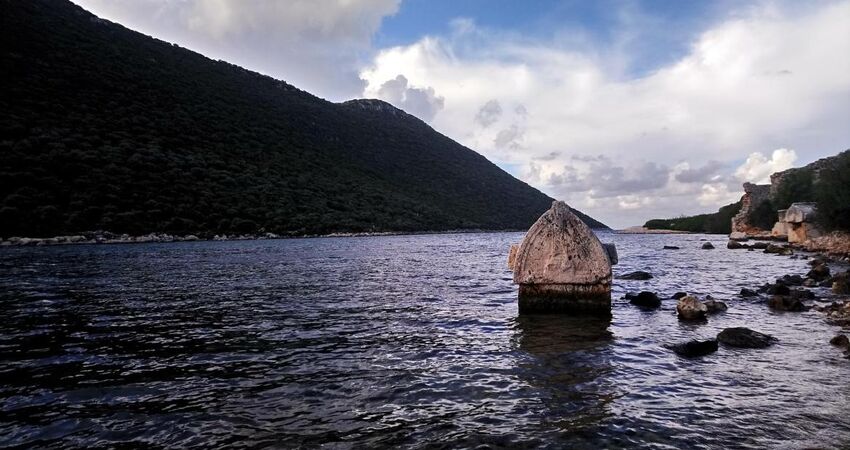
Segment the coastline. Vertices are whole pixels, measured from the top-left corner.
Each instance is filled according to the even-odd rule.
[[[210,236],[192,234],[182,235],[155,232],[142,235],[134,236],[103,231],[82,232],[78,234],[57,236],[45,238],[15,237],[0,239],[0,247],[20,247],[43,246],[72,245],[127,244],[164,243],[210,241],[274,240],[283,239],[304,239],[350,237],[402,236],[419,235],[450,234],[494,233],[511,232],[526,232],[519,229],[454,229],[450,230],[394,231],[372,232],[337,232],[325,234],[281,235],[273,233],[251,234],[218,234]],[[614,231],[609,229],[593,229],[595,230]]]
[[[617,234],[693,234],[692,232],[686,231],[675,230],[659,229],[652,229],[641,226],[634,226],[619,230],[613,230]]]

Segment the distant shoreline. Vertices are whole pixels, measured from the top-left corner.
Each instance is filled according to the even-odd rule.
[[[490,229],[456,229],[452,230],[408,231],[362,232],[338,232],[325,234],[279,235],[273,233],[228,235],[224,234],[207,237],[200,237],[194,234],[180,235],[165,233],[149,233],[144,235],[134,236],[103,231],[86,232],[75,235],[56,236],[47,238],[13,237],[0,240],[0,247],[27,247],[40,246],[120,244],[171,243],[177,242],[265,240],[327,238],[352,237],[403,236],[442,234],[463,234],[517,232],[523,232],[527,230],[513,229],[494,230]],[[619,232],[618,230],[595,228],[594,231],[604,231]]]
[[[650,229],[645,227],[639,226],[631,227],[619,230],[615,230],[615,233],[620,234],[693,234],[692,232],[686,231],[673,230],[659,229]]]

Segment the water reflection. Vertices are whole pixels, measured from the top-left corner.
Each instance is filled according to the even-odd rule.
[[[565,437],[569,435],[571,441],[575,442],[576,434],[588,433],[590,428],[599,427],[602,421],[611,415],[610,405],[616,397],[613,385],[606,380],[613,370],[609,348],[614,341],[610,328],[611,318],[574,317],[559,315],[524,315],[516,318],[514,324],[516,346],[523,352],[524,357],[519,359],[519,377],[539,390],[540,399],[551,414],[546,414],[548,427],[556,429]]]

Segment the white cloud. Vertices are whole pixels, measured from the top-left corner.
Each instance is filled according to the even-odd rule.
[[[346,100],[360,95],[364,85],[358,75],[360,65],[370,56],[372,39],[384,18],[397,12],[401,0],[255,0],[249,1],[227,0],[73,0],[96,15],[170,42],[174,42],[215,59],[220,59],[282,79],[300,88],[334,100]]]
[[[445,106],[431,123],[435,128],[501,164],[518,166],[523,179],[549,194],[564,199],[605,222],[620,226],[641,223],[649,217],[708,212],[740,195],[740,183],[731,173],[744,153],[780,147],[795,147],[803,163],[842,150],[850,140],[850,58],[850,1],[820,3],[788,14],[777,4],[739,12],[695,37],[688,54],[642,77],[630,78],[621,72],[628,55],[569,44],[569,39],[547,42],[481,28],[468,21],[459,22],[448,36],[428,36],[410,45],[383,49],[360,74],[367,84],[363,94],[370,97],[387,80],[402,72],[413,85],[432,87],[445,98]],[[480,110],[496,97],[503,111],[491,126],[482,126]],[[788,154],[782,153],[761,166],[784,169]],[[578,164],[573,158],[593,158],[603,156],[606,162]],[[763,177],[754,161],[749,167],[753,176]],[[639,36],[629,35],[630,47],[641,41]],[[511,105],[523,105],[524,114],[518,114]]]
[[[797,158],[796,151],[782,148],[774,151],[769,159],[763,154],[759,152],[751,153],[746,160],[735,172],[735,177],[742,182],[749,182],[759,184],[770,183],[770,175],[775,172],[782,171],[793,167]]]
[[[383,83],[377,91],[376,96],[380,99],[384,100],[405,111],[427,122],[431,121],[436,113],[443,108],[444,103],[444,99],[436,94],[433,88],[430,87],[420,88],[409,86],[407,78],[402,75],[399,75]]]

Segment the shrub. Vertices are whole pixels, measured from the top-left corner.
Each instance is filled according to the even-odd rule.
[[[814,191],[814,197],[818,207],[818,223],[827,230],[850,230],[850,152],[844,152],[837,157],[835,163],[821,170]]]
[[[765,230],[771,230],[777,219],[777,209],[770,200],[765,200],[757,205],[754,209],[750,211],[748,218],[748,222],[752,225]]]

